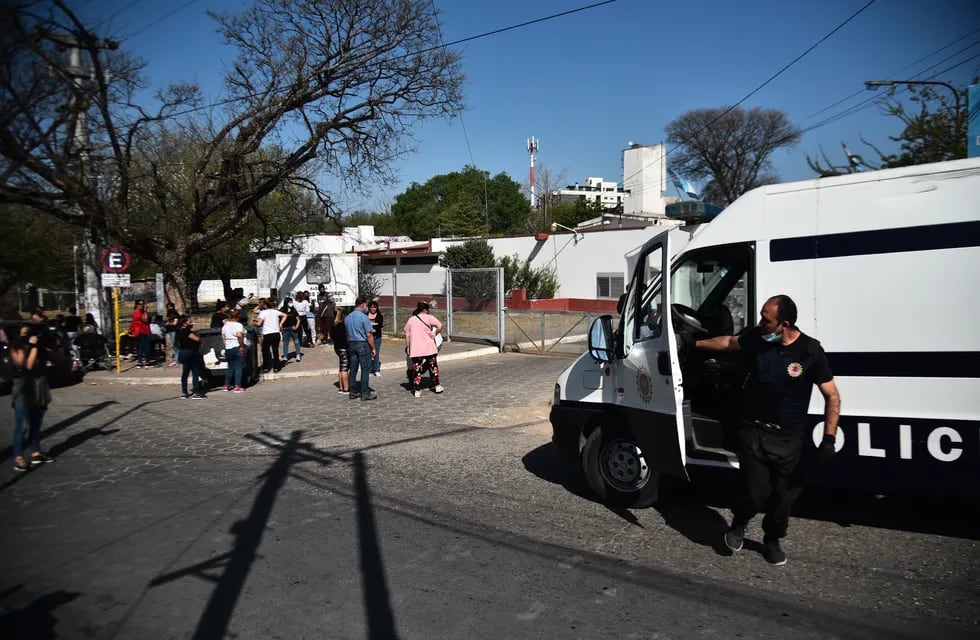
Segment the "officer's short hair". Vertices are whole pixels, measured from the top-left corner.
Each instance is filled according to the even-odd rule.
[[[795,327],[797,318],[797,307],[794,301],[788,295],[780,294],[770,298],[769,301],[775,303],[776,307],[777,323],[787,322],[790,326]]]
[[[357,307],[368,302],[368,296],[364,295],[360,295],[356,298],[355,303],[355,307]]]

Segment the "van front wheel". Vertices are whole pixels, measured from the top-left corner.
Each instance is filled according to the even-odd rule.
[[[657,501],[659,492],[659,474],[649,467],[647,459],[628,429],[600,425],[594,429],[588,438],[582,451],[582,463],[587,483],[600,502],[613,506],[639,508],[650,506]]]

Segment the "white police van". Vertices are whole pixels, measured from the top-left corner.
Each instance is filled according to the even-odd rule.
[[[596,319],[589,332],[589,350],[559,376],[550,417],[556,446],[582,466],[591,489],[605,502],[642,507],[657,501],[660,474],[686,478],[689,465],[737,468],[735,451],[740,394],[746,371],[740,354],[686,350],[687,336],[730,335],[756,323],[763,302],[774,294],[788,294],[798,304],[800,329],[823,343],[843,401],[834,463],[813,476],[817,483],[879,491],[910,491],[958,495],[980,493],[980,158],[968,159],[761,187],[745,194],[713,219],[662,232],[626,256],[632,280],[620,303],[621,320],[614,330],[610,315]],[[814,443],[822,439],[823,397],[814,391],[808,413]]]

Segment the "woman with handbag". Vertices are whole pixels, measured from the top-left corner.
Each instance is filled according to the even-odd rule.
[[[421,375],[428,368],[434,393],[442,393],[444,389],[440,382],[437,358],[438,348],[442,341],[441,332],[444,326],[437,318],[429,313],[429,305],[424,302],[419,302],[416,309],[406,323],[404,329],[406,344],[406,351],[411,361],[411,372],[413,392],[415,397],[421,397]]]

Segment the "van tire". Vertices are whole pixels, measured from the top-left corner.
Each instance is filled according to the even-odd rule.
[[[611,506],[633,508],[643,508],[654,504],[659,498],[660,474],[645,465],[641,451],[629,429],[600,425],[594,428],[587,439],[581,455],[582,466],[587,484],[600,502]]]

